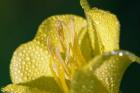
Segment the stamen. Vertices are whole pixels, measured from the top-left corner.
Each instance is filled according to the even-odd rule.
[[[65,51],[66,49],[66,45],[65,36],[64,35],[62,22],[59,20],[58,20],[56,25],[57,31],[57,35],[59,39],[63,50]]]
[[[73,16],[67,25],[64,21],[62,21],[60,20],[56,22],[56,35],[57,41],[58,43],[53,44],[52,41],[53,38],[50,36],[48,36],[47,41],[47,47],[50,54],[52,58],[52,61],[50,63],[50,68],[53,74],[55,79],[59,85],[64,91],[66,93],[68,92],[69,88],[69,86],[66,80],[72,81],[71,80],[71,78],[74,72],[79,68],[85,64],[85,60],[83,56],[78,43],[78,39],[76,33],[74,25],[75,25],[74,22]]]
[[[74,45],[75,46],[71,47],[73,54],[73,56],[78,60],[76,60],[78,64],[78,67],[80,67],[84,65],[86,63],[85,58],[84,58],[82,53],[78,44],[78,43],[77,39],[78,41],[77,36],[75,33]]]
[[[65,75],[67,71],[65,71],[66,67],[65,69],[65,65],[60,56],[60,52],[58,51],[56,52],[55,50],[55,52],[51,49],[54,48],[52,44],[50,44],[52,43],[48,41],[50,41],[49,35],[47,39],[47,44],[48,50],[50,53],[52,57],[52,61],[50,63],[50,68],[53,74],[55,79],[60,87],[61,89],[62,87],[62,91],[63,89],[65,93],[68,93],[68,86],[66,82]],[[60,61],[61,63],[62,64],[59,63]]]
[[[69,28],[71,32],[71,34],[70,36],[68,32],[68,35],[67,35],[70,40],[71,38],[70,42],[71,41],[70,43],[72,44],[73,47],[75,35],[75,31],[74,20],[72,16],[70,19]]]
[[[70,74],[69,71],[70,73],[69,69],[68,69],[66,64],[62,58],[60,54],[60,50],[57,48],[56,49],[56,56],[59,60],[60,64],[62,64],[62,68],[63,67],[65,71],[67,76],[70,76]]]

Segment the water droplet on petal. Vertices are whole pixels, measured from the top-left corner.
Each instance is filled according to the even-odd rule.
[[[121,52],[119,52],[119,56],[123,56],[123,53]]]

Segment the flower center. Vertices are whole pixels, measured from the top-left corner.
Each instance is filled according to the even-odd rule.
[[[73,74],[77,69],[82,67],[86,62],[85,63],[85,58],[84,58],[79,46],[76,32],[74,28],[73,20],[71,18],[71,22],[69,22],[69,25],[65,25],[65,23],[64,22],[60,20],[55,23],[57,29],[55,37],[57,42],[55,43],[54,43],[50,40],[53,40],[51,36],[50,38],[49,35],[47,39],[47,44],[48,50],[51,55],[52,61],[50,63],[50,67],[53,74],[56,80],[60,86],[62,89],[63,87],[64,92],[67,93],[69,89],[69,85]]]

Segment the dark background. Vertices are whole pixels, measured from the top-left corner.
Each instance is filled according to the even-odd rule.
[[[83,16],[84,15],[83,11],[80,6],[79,1],[80,0],[0,0],[0,88],[10,83],[9,70],[9,66],[11,57],[13,52],[20,44],[28,41],[32,39],[33,38],[40,23],[46,18],[53,15],[58,14],[65,14],[70,13],[79,15]],[[129,50],[129,51],[133,52],[139,56],[140,56],[140,9],[140,0],[90,0],[90,4],[97,7],[111,11],[117,15],[120,21],[121,25],[121,37],[120,43],[121,49]],[[140,93],[140,65],[133,63],[127,70],[123,78],[123,80],[121,84],[121,89],[123,93]]]

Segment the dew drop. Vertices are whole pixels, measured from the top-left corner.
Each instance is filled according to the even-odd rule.
[[[120,51],[118,55],[120,56],[123,56],[123,53],[121,52]]]

